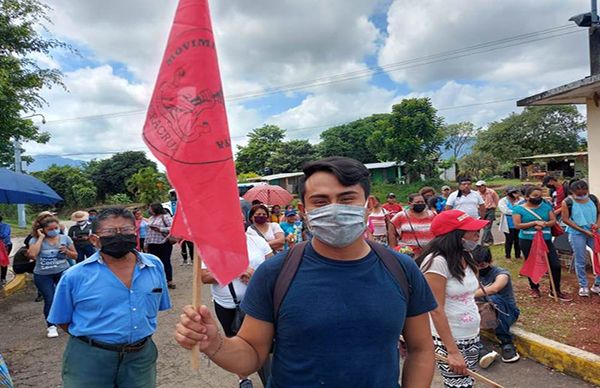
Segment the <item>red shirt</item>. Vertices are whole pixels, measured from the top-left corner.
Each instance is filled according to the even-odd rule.
[[[435,237],[431,231],[431,224],[436,215],[433,211],[426,209],[424,212],[423,217],[416,217],[410,210],[400,212],[392,219],[392,223],[395,227],[399,237],[398,243],[410,246],[417,256],[425,246]]]
[[[392,217],[403,210],[403,207],[398,203],[391,204],[389,203],[385,203],[382,207],[388,212],[390,217]]]
[[[565,198],[566,198],[564,189],[562,185],[555,189],[554,195],[555,197],[554,206],[554,210],[556,210],[560,209]]]

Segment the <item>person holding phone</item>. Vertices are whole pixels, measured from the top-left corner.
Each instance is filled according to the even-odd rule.
[[[56,287],[64,271],[70,267],[68,260],[73,260],[77,258],[78,254],[70,237],[60,233],[59,220],[53,216],[48,216],[41,221],[38,229],[33,231],[33,237],[29,242],[28,256],[35,260],[34,275],[34,283],[42,295],[44,300],[44,316],[47,322],[47,338],[53,338],[58,337],[57,327],[47,320],[53,301]]]

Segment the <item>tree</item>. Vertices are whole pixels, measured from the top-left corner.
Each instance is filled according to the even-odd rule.
[[[42,143],[49,141],[49,135],[39,130],[32,120],[20,118],[30,115],[48,103],[39,95],[43,88],[62,84],[62,74],[58,69],[42,68],[36,61],[31,58],[32,54],[48,55],[52,49],[62,48],[71,50],[70,46],[58,40],[47,38],[43,32],[45,28],[43,24],[51,22],[47,15],[50,8],[36,0],[0,0],[0,162],[0,166],[6,166],[12,164],[14,151],[11,138],[15,138]],[[25,157],[26,161],[32,159]]]
[[[318,155],[317,148],[311,144],[306,140],[292,140],[282,144],[280,148],[272,154],[267,163],[273,169],[273,173],[281,173],[301,171],[303,165],[307,162],[317,159]]]
[[[574,105],[562,105],[560,106],[539,106],[527,107],[519,114],[513,113],[500,121],[491,123],[487,129],[478,133],[475,149],[492,155],[501,162],[514,162],[517,158],[539,154],[559,153],[572,152],[579,150],[583,143],[582,133],[585,129],[585,122]]]
[[[248,145],[244,146],[238,146],[238,151],[236,157],[236,168],[238,174],[254,172],[262,175],[266,167],[274,167],[268,165],[268,161],[274,152],[279,149],[285,136],[285,131],[277,126],[273,125],[264,125],[263,127],[254,129],[250,132]]]
[[[96,203],[97,197],[97,190],[94,184],[81,169],[70,166],[60,166],[53,165],[47,169],[33,174],[47,184],[59,194],[64,200],[64,205],[68,207],[73,207],[77,206],[84,207],[91,207]]]
[[[342,156],[354,158],[364,163],[372,163],[378,161],[377,157],[366,144],[369,138],[375,129],[389,124],[390,114],[374,114],[374,115],[364,118],[342,125],[331,128],[321,133],[320,137],[322,141],[319,145],[319,152],[322,157],[337,156]]]
[[[495,157],[490,154],[479,151],[463,156],[458,162],[459,168],[459,176],[469,176],[475,179],[480,179],[492,176],[498,173],[500,168],[500,162]]]
[[[127,190],[132,193],[137,201],[148,205],[154,202],[161,202],[166,199],[166,195],[170,186],[164,174],[159,173],[153,167],[146,167],[134,174],[131,178],[126,181]]]
[[[435,170],[435,162],[439,155],[439,149],[444,139],[444,134],[442,129],[443,119],[437,116],[437,112],[428,98],[413,98],[404,100],[392,107],[392,112],[388,124],[382,123],[375,129],[367,144],[376,154],[379,160],[386,161],[406,162],[408,176],[411,181],[418,178],[420,174],[427,176],[432,176]]]
[[[143,168],[149,167],[157,171],[156,163],[148,159],[143,151],[128,151],[121,153],[117,153],[110,158],[91,162],[87,165],[86,170],[98,189],[98,194],[100,199],[104,199],[109,195],[123,193],[127,193],[126,181]]]
[[[452,151],[452,158],[459,159],[463,154],[467,145],[473,142],[479,129],[475,127],[473,123],[469,122],[459,122],[461,123],[445,125],[444,130],[445,138],[444,145],[444,149]]]

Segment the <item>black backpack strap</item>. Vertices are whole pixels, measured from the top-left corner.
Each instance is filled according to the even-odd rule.
[[[300,265],[304,252],[304,250],[308,242],[304,241],[293,246],[288,252],[283,262],[282,266],[275,283],[273,295],[274,319],[276,323],[280,308],[284,298]]]
[[[366,239],[367,242],[376,254],[382,261],[387,269],[392,275],[397,282],[404,294],[408,305],[409,303],[411,292],[411,286],[407,279],[405,271],[395,254],[383,245]]]
[[[229,283],[228,286],[230,292],[234,301],[235,305],[238,306],[240,305],[240,301],[237,299],[237,295],[234,288],[233,283]]]

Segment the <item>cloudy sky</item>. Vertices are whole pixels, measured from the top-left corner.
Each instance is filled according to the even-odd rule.
[[[447,123],[470,120],[481,127],[518,109],[514,103],[518,99],[589,75],[586,29],[576,27],[567,18],[589,10],[589,0],[395,0],[215,0],[210,3],[232,137],[235,144],[244,144],[249,131],[264,124],[276,124],[288,130],[288,139],[308,139],[317,143],[320,132],[332,126],[376,113],[389,112],[392,105],[408,97],[430,97]],[[57,88],[43,92],[50,105],[42,111],[48,121],[42,128],[51,133],[53,139],[46,145],[26,144],[27,153],[57,155],[86,160],[110,156],[111,152],[146,149],[140,137],[145,114],[177,3],[173,0],[115,0],[93,1],[50,0],[53,35],[78,49],[79,56],[56,51],[52,58],[38,58],[42,63],[61,68],[68,91]]]

